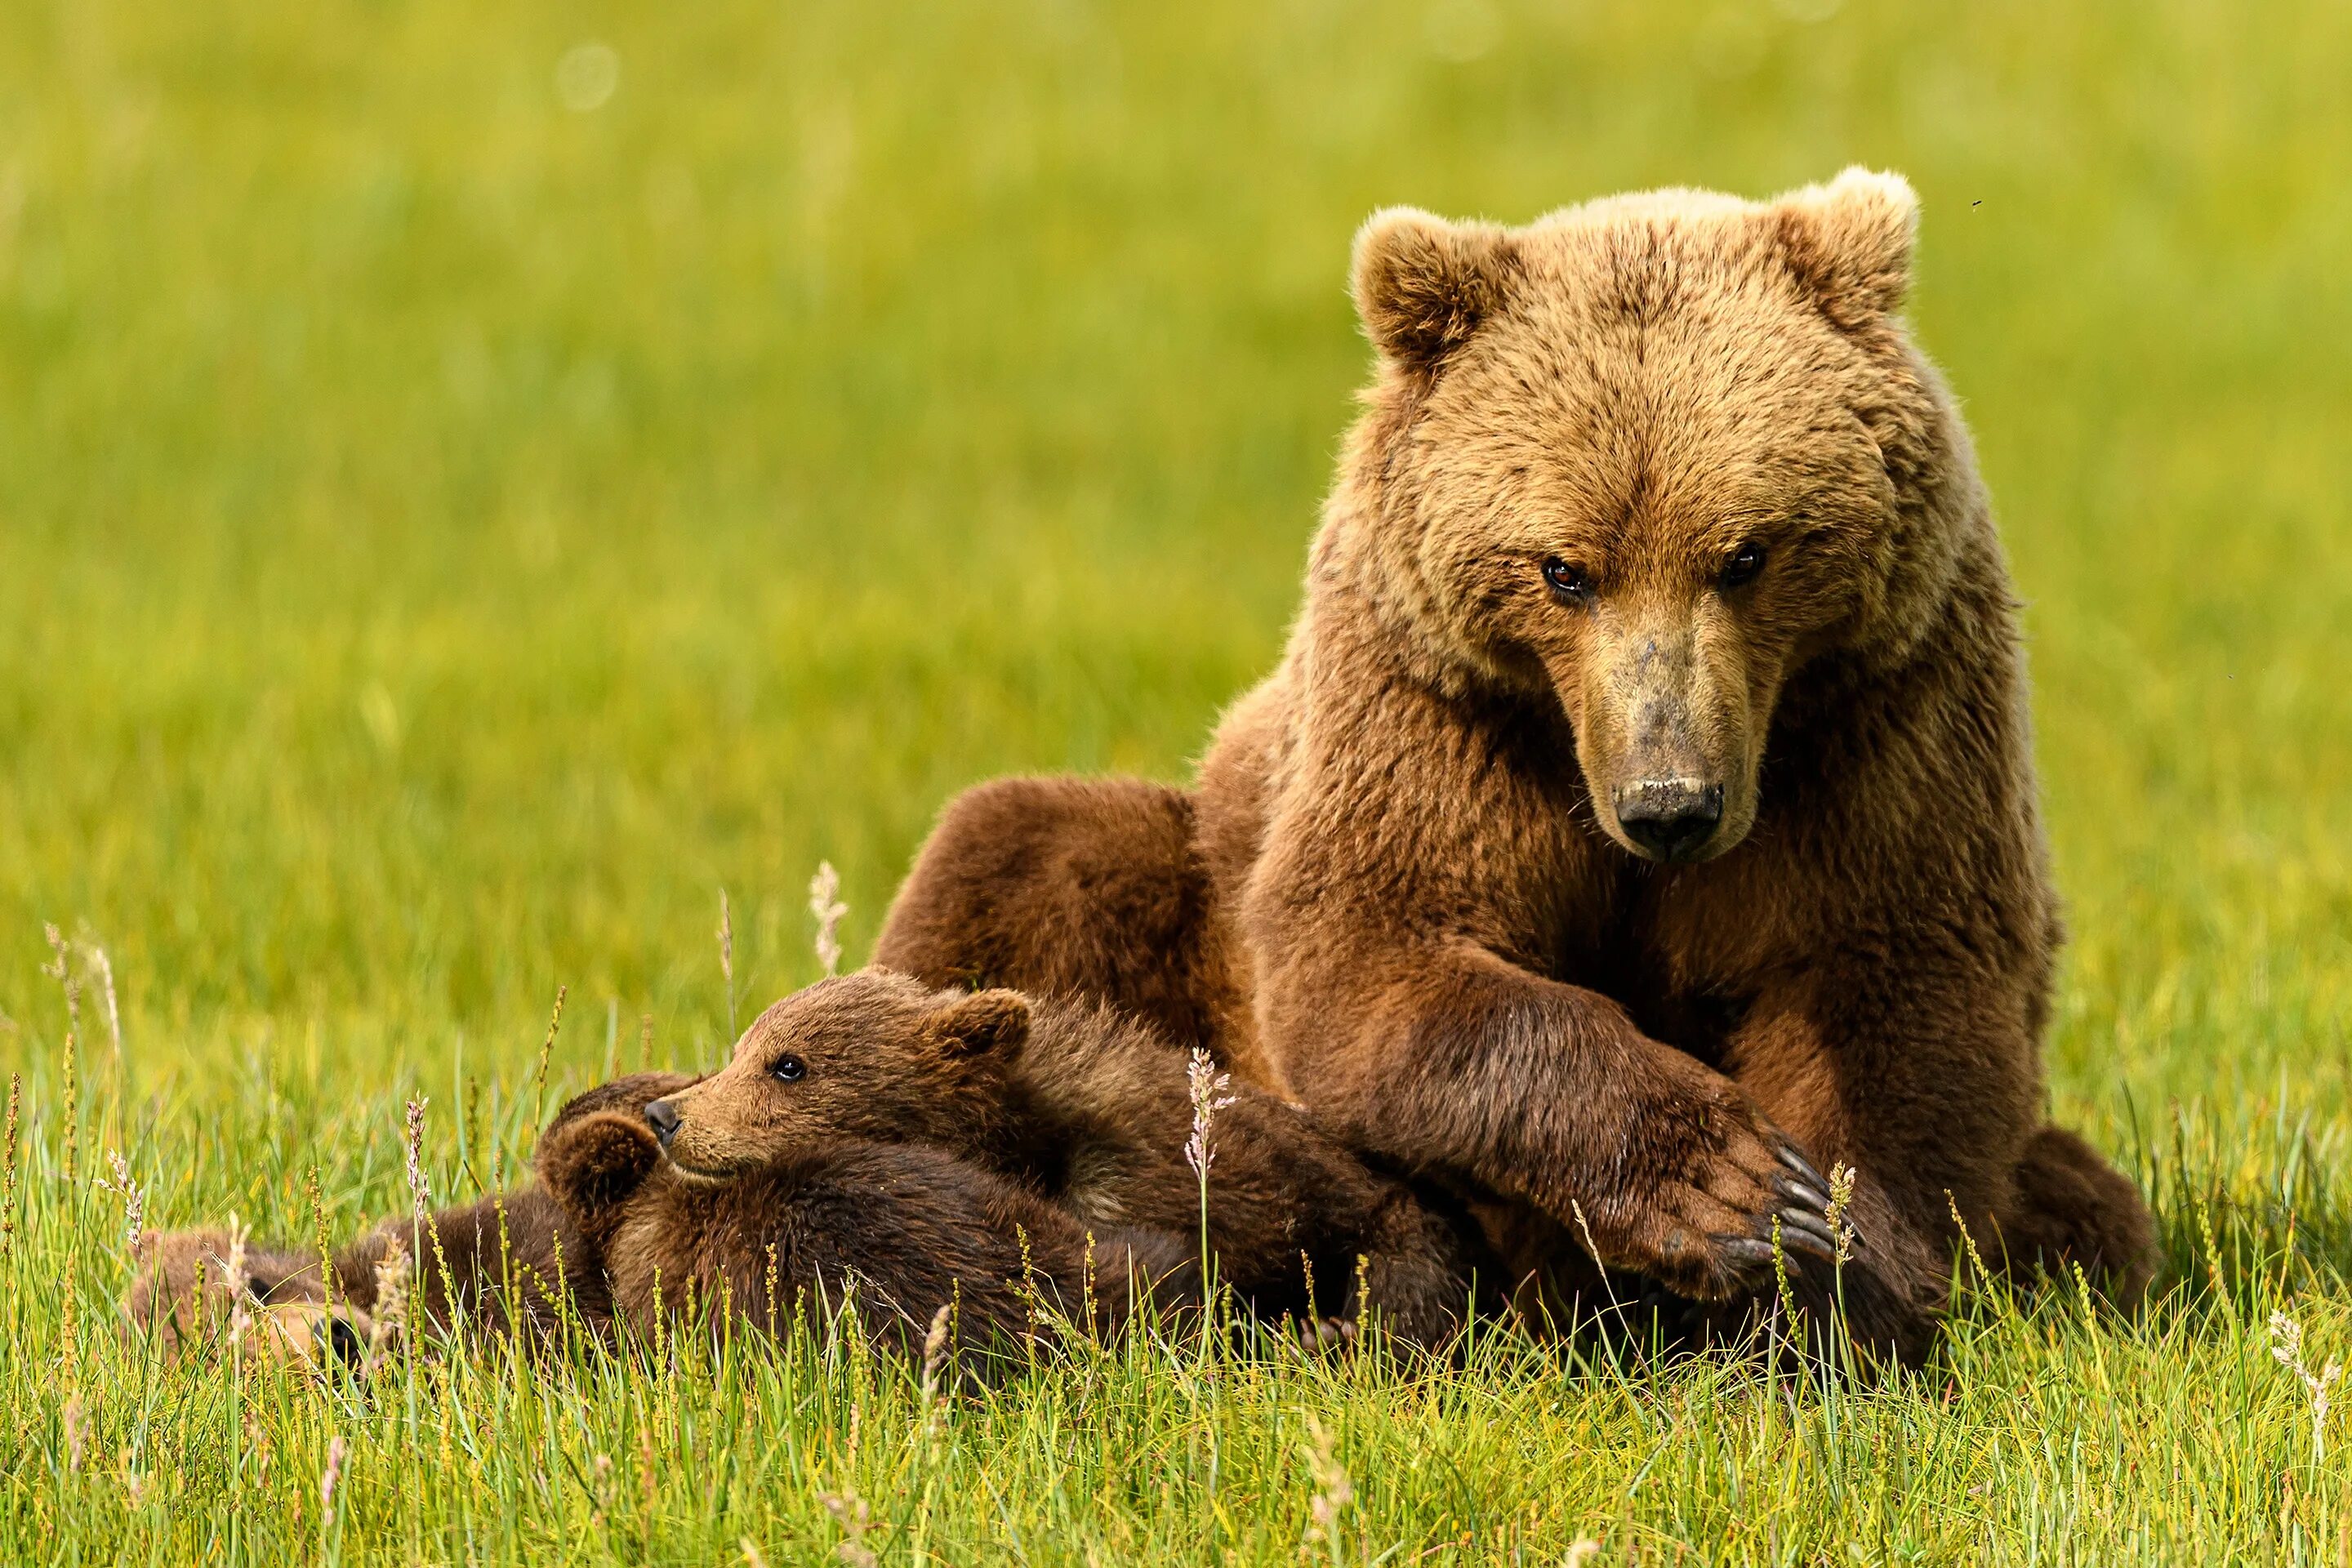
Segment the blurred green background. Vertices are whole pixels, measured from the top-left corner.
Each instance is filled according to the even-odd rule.
[[[561,1072],[580,1082],[653,1011],[665,1056],[709,1060],[727,1029],[713,927],[729,889],[743,1008],[813,976],[803,889],[821,857],[845,872],[855,958],[936,809],[960,785],[1008,769],[1119,769],[1182,778],[1220,709],[1276,657],[1334,449],[1368,364],[1343,286],[1352,227],[1389,201],[1517,222],[1594,194],[1674,182],[1764,195],[1859,162],[1906,171],[1926,202],[1914,321],[1968,404],[2029,608],[2048,814],[2074,937],[2052,1056],[2061,1111],[2127,1150],[2183,1100],[2342,1136],[2352,910],[2352,6],[2308,4],[1507,5],[1496,4],[862,6],[236,0],[213,6],[26,0],[0,13],[0,1064],[50,1082],[60,1019],[41,922],[103,942],[120,981],[131,1077],[163,1142],[239,1097],[236,1063],[341,1102],[446,1076],[461,1033],[474,1067],[525,1074],[558,984],[572,987]]]

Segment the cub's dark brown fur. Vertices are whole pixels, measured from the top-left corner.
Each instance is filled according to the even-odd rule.
[[[950,1305],[955,1344],[999,1353],[1055,1331],[1057,1320],[1108,1332],[1126,1322],[1143,1294],[1171,1304],[1188,1296],[1186,1250],[1179,1238],[1127,1226],[1087,1227],[1021,1186],[930,1147],[818,1135],[796,1141],[772,1159],[718,1179],[691,1175],[667,1161],[645,1117],[607,1108],[563,1117],[542,1140],[537,1162],[541,1179],[602,1259],[615,1309],[640,1322],[651,1322],[657,1300],[673,1313],[696,1301],[719,1318],[776,1331],[801,1315],[827,1329],[854,1293],[860,1323],[877,1342],[903,1350],[920,1345],[938,1309]]]
[[[409,1327],[472,1333],[545,1335],[565,1319],[590,1335],[602,1334],[609,1321],[609,1300],[599,1257],[545,1191],[528,1186],[496,1198],[436,1211],[422,1226],[406,1220],[388,1221],[332,1255],[329,1278],[317,1253],[248,1243],[241,1257],[247,1309],[261,1314],[267,1350],[354,1358],[373,1336],[379,1302],[379,1269],[397,1247],[405,1254],[403,1314]],[[168,1350],[216,1342],[234,1306],[226,1289],[236,1250],[229,1235],[217,1229],[147,1234],[139,1243],[140,1268],[124,1304],[131,1322],[158,1333]],[[289,1347],[276,1342],[288,1325],[299,1326],[300,1342]],[[561,1291],[569,1290],[570,1306],[558,1308]]]
[[[696,1083],[687,1076],[648,1072],[604,1085],[567,1103],[541,1139],[536,1162],[542,1184],[434,1214],[425,1225],[390,1220],[332,1256],[331,1287],[314,1253],[249,1244],[241,1254],[253,1352],[357,1361],[376,1335],[380,1268],[396,1248],[407,1252],[405,1316],[413,1326],[545,1338],[565,1321],[595,1340],[609,1338],[616,1310],[648,1324],[657,1298],[673,1317],[701,1305],[758,1328],[777,1329],[802,1310],[828,1326],[856,1278],[862,1325],[882,1344],[919,1344],[939,1305],[954,1300],[959,1341],[1000,1351],[1063,1320],[1113,1330],[1131,1314],[1139,1289],[1170,1308],[1198,1300],[1189,1244],[1179,1236],[1108,1223],[1090,1227],[1024,1187],[935,1149],[839,1137],[806,1139],[779,1160],[723,1183],[692,1180],[667,1163],[644,1116],[648,1103]],[[126,1303],[131,1321],[157,1331],[168,1348],[220,1345],[234,1306],[226,1288],[236,1247],[224,1231],[187,1231],[142,1237],[142,1266]],[[559,1307],[559,1278],[571,1298]]]
[[[1919,1355],[1945,1302],[1958,1215],[1986,1254],[2021,1268],[2077,1262],[2126,1299],[2147,1279],[2153,1226],[2135,1190],[2074,1135],[2045,1125],[2040,1051],[2060,930],[2037,811],[2014,594],[1958,409],[1896,315],[1908,280],[1916,201],[1901,179],[1856,170],[1766,204],[1678,190],[1596,201],[1514,230],[1387,211],[1358,237],[1354,290],[1379,363],[1312,552],[1303,607],[1281,667],[1226,715],[1193,792],[1072,780],[1000,781],[950,809],[897,901],[874,956],[930,983],[1012,985],[1133,1005],[1327,1119],[1354,1143],[1487,1203],[1531,1281],[1559,1275],[1585,1247],[1694,1300],[1737,1305],[1770,1290],[1770,1226],[1817,1250],[1832,1166],[1857,1170],[1847,1300],[1866,1339]]]
[[[1185,1235],[1201,1224],[1200,1186],[1184,1153],[1193,1122],[1185,1056],[1144,1025],[1095,1005],[1034,1002],[1013,991],[941,991],[887,970],[869,970],[824,982],[771,1006],[745,1034],[727,1068],[647,1108],[678,1168],[721,1177],[791,1157],[808,1142],[845,1137],[933,1144],[1018,1182],[1095,1226],[1131,1226]],[[1400,1340],[1428,1346],[1450,1337],[1468,1311],[1471,1257],[1456,1227],[1402,1182],[1374,1173],[1297,1109],[1248,1086],[1232,1086],[1212,1117],[1206,1225],[1220,1279],[1260,1316],[1353,1315],[1369,1304]]]

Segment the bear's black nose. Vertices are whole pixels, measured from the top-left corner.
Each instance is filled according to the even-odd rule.
[[[648,1104],[645,1111],[645,1116],[662,1147],[667,1149],[680,1123],[680,1116],[675,1108],[666,1100],[658,1100]]]
[[[1671,862],[1691,858],[1712,837],[1721,819],[1723,793],[1720,784],[1703,784],[1688,778],[1641,782],[1617,790],[1614,803],[1620,826],[1633,842],[1660,861]]]

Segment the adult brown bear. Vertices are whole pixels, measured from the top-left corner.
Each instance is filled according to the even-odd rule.
[[[1859,1171],[1850,1301],[1863,1334],[1916,1356],[1946,1300],[1957,1212],[1988,1256],[2079,1263],[2126,1295],[2145,1283],[2152,1226],[2135,1189],[2074,1135],[2044,1124],[2040,1047],[2060,930],[2038,818],[2014,597],[1966,432],[1948,390],[1900,326],[1917,204],[1900,177],[1853,171],[1764,205],[1685,190],[1610,198],[1512,229],[1383,211],[1357,237],[1352,282],[1379,363],[1311,553],[1305,605],[1279,669],[1228,713],[1191,794],[1135,782],[1027,779],[986,784],[951,805],[893,908],[875,960],[929,980],[1105,995],[1215,1049],[1246,1077],[1305,1100],[1372,1153],[1480,1196],[1525,1268],[1571,1279],[1584,1247],[1695,1301],[1740,1303],[1766,1286],[1772,1216],[1817,1214],[1820,1194],[1789,1150]]]

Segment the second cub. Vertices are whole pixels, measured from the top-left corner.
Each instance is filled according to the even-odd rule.
[[[1140,1022],[1084,1003],[1033,999],[1014,991],[940,992],[891,970],[871,969],[825,981],[772,1005],[745,1033],[723,1070],[647,1105],[645,1115],[677,1170],[688,1178],[721,1181],[771,1166],[813,1141],[838,1138],[933,1144],[1015,1180],[1095,1224],[1194,1233],[1202,1223],[1200,1185],[1184,1152],[1194,1125],[1185,1057]],[[1237,1084],[1211,1116],[1205,1226],[1219,1277],[1257,1315],[1353,1319],[1370,1308],[1396,1339],[1428,1347],[1448,1339],[1468,1315],[1472,1261],[1465,1231],[1404,1183],[1373,1171],[1292,1104]]]

